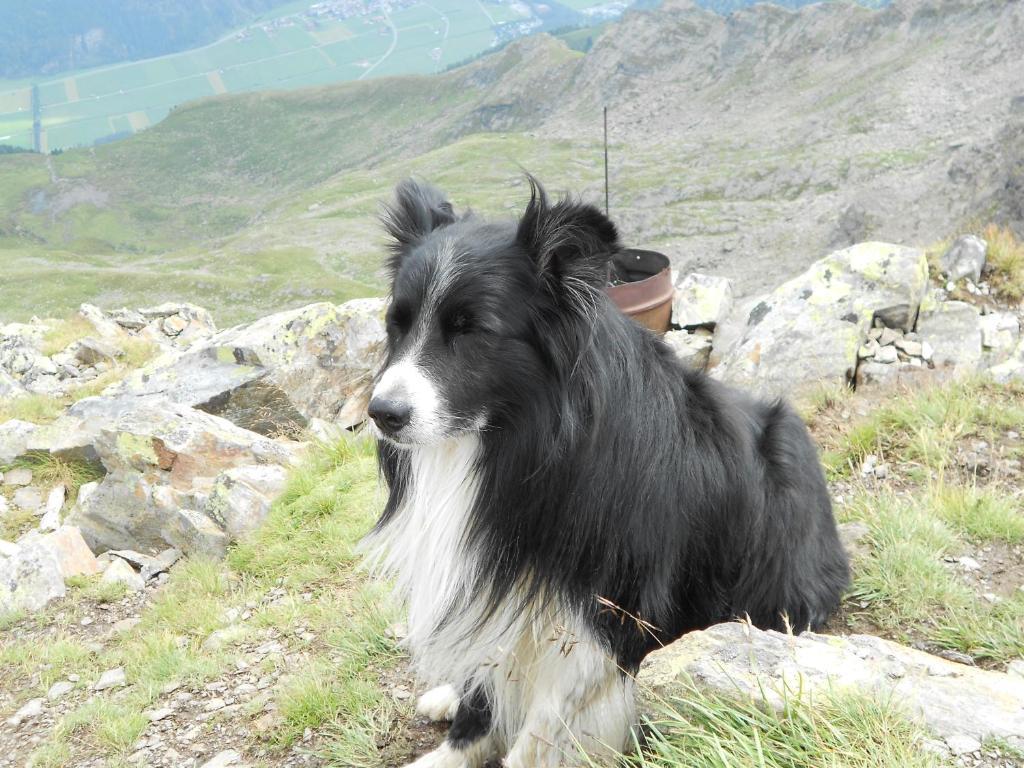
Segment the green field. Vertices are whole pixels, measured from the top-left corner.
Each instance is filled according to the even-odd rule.
[[[284,5],[275,16],[233,33],[210,45],[158,58],[69,73],[38,82],[42,124],[40,151],[93,145],[97,140],[137,132],[161,120],[182,103],[223,93],[291,89],[380,76],[435,73],[478,54],[495,45],[495,25],[524,18],[525,6],[496,0],[435,0],[414,2],[389,13],[376,10],[345,19],[315,18],[306,13],[305,3]],[[0,143],[33,148],[31,84],[0,81]],[[599,5],[600,0],[570,0],[573,10]]]

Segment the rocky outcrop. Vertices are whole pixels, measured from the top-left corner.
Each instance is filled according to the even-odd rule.
[[[868,330],[875,326],[911,332],[928,284],[927,262],[922,251],[884,243],[864,243],[836,252],[815,263],[808,271],[784,284],[755,304],[746,319],[742,334],[732,348],[724,352],[715,375],[762,394],[790,394],[808,383],[851,382],[855,378],[859,351],[866,340]]]
[[[1000,738],[1019,748],[1024,746],[1024,678],[962,665],[873,636],[859,635],[840,637],[807,633],[797,636],[759,630],[742,623],[728,623],[690,634],[651,655],[644,662],[636,679],[651,708],[656,710],[658,702],[684,695],[688,683],[725,696],[756,700],[774,708],[781,708],[787,697],[803,696],[814,697],[849,690],[870,694],[903,708],[945,743],[947,751],[957,754],[976,751],[985,739]]]
[[[171,545],[186,553],[198,551],[222,556],[227,545],[245,526],[225,530],[224,515],[206,514],[206,505],[221,473],[241,467],[261,468],[268,465],[278,469],[289,466],[297,454],[298,445],[270,439],[243,429],[222,418],[171,402],[121,400],[121,416],[101,428],[92,446],[107,472],[99,486],[70,513],[68,522],[78,527],[94,552],[102,552],[110,549],[161,550]],[[260,488],[274,492],[270,483],[259,486],[252,484],[249,501],[260,495]],[[261,497],[254,517],[269,510],[269,497]],[[222,499],[219,493],[213,508],[221,512]],[[278,476],[272,469],[265,474]]]
[[[112,390],[110,395],[158,396],[221,416],[241,426],[265,434],[285,434],[303,429],[313,417],[351,427],[365,419],[362,396],[379,363],[385,340],[383,299],[364,299],[337,306],[323,303],[265,317],[255,322],[226,330],[190,347],[186,352],[165,354]]]

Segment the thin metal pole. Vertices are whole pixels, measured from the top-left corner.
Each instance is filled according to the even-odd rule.
[[[605,186],[605,202],[606,216],[609,215],[609,179],[608,156],[608,109],[606,105],[603,110],[604,124],[604,164]]]

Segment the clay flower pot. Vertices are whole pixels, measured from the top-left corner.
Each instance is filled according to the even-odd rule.
[[[674,291],[669,260],[665,255],[654,251],[628,248],[615,253],[609,261],[609,281],[605,291],[624,314],[660,335],[669,329]]]

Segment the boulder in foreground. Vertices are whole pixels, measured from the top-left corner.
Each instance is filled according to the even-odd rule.
[[[1024,678],[965,666],[873,636],[857,635],[842,637],[807,633],[797,636],[762,630],[735,621],[692,633],[647,657],[636,679],[650,706],[685,693],[685,681],[721,695],[756,700],[778,709],[787,695],[822,696],[847,689],[890,700],[920,722],[954,753],[974,750],[987,738],[1000,738],[1019,748],[1024,746]]]

